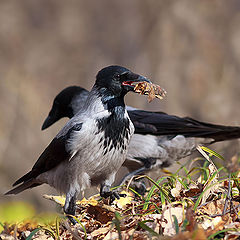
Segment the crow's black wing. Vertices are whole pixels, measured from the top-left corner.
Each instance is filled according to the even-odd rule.
[[[143,134],[164,135],[182,135],[186,137],[190,137],[211,138],[215,141],[220,141],[238,138],[240,137],[240,127],[229,126],[217,125],[203,122],[187,117],[183,118],[161,112],[154,112],[139,110],[130,110],[128,112],[129,116],[133,123],[135,127],[135,133]]]
[[[68,140],[73,132],[74,131],[80,131],[83,123],[79,123],[74,125],[69,129],[67,133],[61,136],[57,137],[55,137],[40,156],[37,161],[34,165],[31,171],[30,171],[14,183],[13,186],[15,186],[23,182],[25,182],[33,178],[35,178],[42,173],[43,173],[52,169],[57,166],[62,162],[67,160],[70,159],[71,155],[70,151],[66,149],[67,140]]]

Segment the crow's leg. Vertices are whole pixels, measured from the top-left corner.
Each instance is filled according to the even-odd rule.
[[[133,180],[130,184],[131,187],[137,192],[141,195],[144,195],[146,191],[146,187],[145,183],[143,179],[139,180]],[[140,175],[144,173],[149,169],[144,166],[140,168],[130,172],[124,176],[120,183],[120,186],[124,184],[125,184],[126,181],[131,179],[133,177],[137,175]]]
[[[104,181],[105,182],[101,184],[100,192],[100,196],[106,198],[110,197],[110,203],[114,201],[116,198],[119,199],[121,198],[119,197],[125,197],[125,194],[121,194],[116,190],[112,191],[111,188],[111,186],[115,179],[115,174],[117,173],[113,173],[113,174],[109,176],[109,178]]]
[[[68,219],[74,224],[75,224],[78,222],[72,217],[68,215],[72,215],[75,216],[76,208],[76,203],[77,195],[76,193],[72,195],[71,193],[67,193],[65,202],[64,209],[65,214],[67,214]]]
[[[121,186],[121,185],[125,184],[126,181],[131,179],[133,177],[137,175],[139,175],[147,171],[149,169],[144,166],[134,171],[130,172],[123,177],[119,185]]]

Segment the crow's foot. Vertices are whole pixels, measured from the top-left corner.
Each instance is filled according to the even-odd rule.
[[[144,181],[142,180],[135,180],[131,182],[130,186],[138,193],[143,196],[144,196],[144,195],[146,192],[146,186]]]
[[[126,194],[122,194],[115,190],[113,192],[110,188],[110,186],[104,185],[102,186],[101,187],[100,192],[100,196],[104,198],[108,198],[109,196],[110,200],[110,204],[116,199],[120,199],[120,197],[126,197]]]

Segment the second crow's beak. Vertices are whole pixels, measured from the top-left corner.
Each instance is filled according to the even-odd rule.
[[[59,120],[54,117],[49,115],[45,120],[42,126],[41,130],[44,130],[56,122],[57,120]]]

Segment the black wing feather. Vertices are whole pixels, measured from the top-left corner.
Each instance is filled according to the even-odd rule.
[[[65,146],[65,139],[63,138],[54,138],[52,141],[40,156],[36,163],[34,165],[31,171],[26,174],[15,182],[12,186],[15,186],[30,179],[35,178],[42,173],[47,171],[50,170],[55,167],[60,163],[70,158],[70,153],[66,151]]]
[[[73,125],[64,136],[56,137],[55,137],[40,156],[30,172],[29,172],[19,179],[12,185],[15,186],[21,183],[37,177],[40,174],[50,170],[57,166],[62,162],[68,160],[71,156],[70,152],[66,149],[66,143],[67,141],[70,137],[73,131],[80,131],[82,126],[82,123],[81,123]]]
[[[135,133],[142,134],[165,135],[176,135],[180,134],[186,137],[190,137],[211,138],[215,141],[220,141],[238,138],[240,137],[240,127],[227,126],[217,125],[209,123],[198,121],[192,118],[186,117],[183,118],[161,112],[152,112],[140,110],[132,110],[128,112],[129,116],[133,123],[135,127]]]

